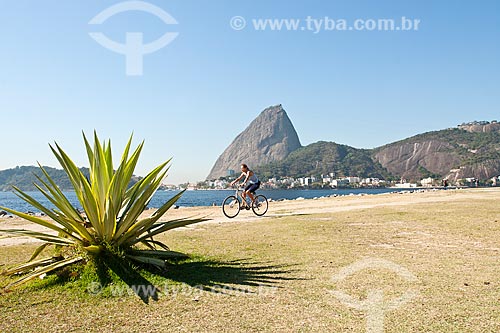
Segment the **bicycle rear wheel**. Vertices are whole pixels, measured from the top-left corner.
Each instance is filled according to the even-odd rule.
[[[257,195],[252,203],[252,209],[254,213],[258,216],[262,216],[267,212],[268,208],[268,203],[267,198],[263,195]]]
[[[233,218],[237,216],[240,210],[240,203],[236,196],[232,195],[224,199],[222,206],[222,210],[225,216],[229,218]]]

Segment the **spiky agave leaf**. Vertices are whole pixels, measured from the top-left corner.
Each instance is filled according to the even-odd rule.
[[[8,285],[5,289],[10,289],[21,284],[29,281],[33,279],[42,275],[50,272],[70,265],[79,262],[83,260],[84,258],[80,256],[75,256],[68,258],[62,258],[42,267],[38,266],[35,270],[29,273],[18,280]]]
[[[14,236],[26,236],[38,239],[44,241],[45,243],[65,246],[69,245],[73,245],[76,243],[69,239],[50,234],[21,229],[0,229],[0,233],[5,233],[10,234]]]
[[[18,188],[14,188],[15,193],[24,200],[47,215],[49,220],[19,212],[5,207],[0,208],[27,220],[52,230],[56,235],[52,233],[16,229],[0,230],[0,232],[16,236],[29,236],[45,242],[36,249],[28,263],[18,265],[4,272],[9,275],[21,273],[28,274],[8,287],[16,286],[37,276],[83,260],[87,257],[104,255],[107,251],[111,253],[123,253],[125,257],[140,263],[163,267],[166,259],[181,256],[176,252],[172,251],[164,244],[153,239],[154,236],[171,229],[202,221],[206,219],[181,219],[172,221],[158,222],[161,217],[173,206],[183,193],[181,192],[170,199],[150,216],[141,219],[141,215],[166,176],[169,167],[170,159],[158,166],[132,186],[128,186],[131,182],[144,142],[140,143],[130,155],[132,136],[128,140],[118,167],[114,169],[110,141],[101,144],[94,130],[94,142],[92,146],[83,132],[83,137],[90,167],[88,179],[57,143],[49,146],[67,175],[74,189],[77,198],[85,213],[85,218],[73,206],[44,168],[39,164],[43,177],[36,176],[41,185],[35,184],[36,188],[55,208],[45,206]],[[33,260],[49,245],[55,246],[59,253],[70,254],[67,258],[62,255],[43,259]],[[144,245],[148,250],[139,250],[137,245]],[[63,251],[64,248],[72,248],[72,251]]]

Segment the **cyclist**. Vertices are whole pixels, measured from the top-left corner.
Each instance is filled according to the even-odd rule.
[[[247,165],[243,163],[241,167],[242,174],[238,178],[231,182],[231,186],[232,186],[244,177],[243,185],[247,184],[242,195],[246,206],[246,196],[248,195],[252,202],[254,201],[254,194],[256,190],[260,187],[261,183],[260,181],[253,171],[249,169]]]

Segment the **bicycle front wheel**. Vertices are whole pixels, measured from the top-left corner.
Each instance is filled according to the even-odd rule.
[[[240,203],[236,196],[232,195],[224,199],[222,206],[222,210],[225,216],[229,218],[233,218],[237,216],[240,210]]]
[[[257,195],[252,203],[252,209],[254,213],[258,216],[262,216],[267,212],[268,208],[268,203],[267,198],[263,195]]]

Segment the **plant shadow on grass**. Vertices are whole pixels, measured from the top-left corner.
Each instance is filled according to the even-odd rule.
[[[151,300],[157,301],[162,293],[166,296],[170,292],[185,292],[189,293],[205,291],[210,293],[232,295],[239,292],[250,294],[256,294],[263,288],[282,288],[282,282],[305,279],[292,276],[300,270],[293,269],[293,265],[278,265],[267,262],[255,262],[248,259],[242,259],[230,261],[221,261],[197,257],[175,261],[168,261],[165,269],[161,270],[152,266],[135,266],[129,261],[110,256],[103,260],[90,262],[80,268],[78,274],[79,278],[75,279],[74,271],[64,269],[46,279],[35,281],[28,286],[29,290],[41,290],[52,287],[63,286],[72,281],[77,284],[68,284],[69,288],[84,288],[89,294],[98,294],[104,291],[106,287],[123,283],[131,289],[125,295],[136,295],[147,305]],[[180,283],[193,288],[191,291],[178,288]],[[111,296],[124,296],[121,292],[115,295],[111,288]],[[98,286],[97,290],[88,289],[92,284]]]
[[[294,280],[299,280],[300,278],[288,276],[298,270],[292,269],[293,265],[274,265],[264,262],[252,262],[247,259],[240,259],[231,261],[223,262],[212,260],[188,261],[170,264],[162,275],[170,280],[187,284],[193,287],[201,288],[206,291],[215,292],[226,289],[231,289],[248,290],[248,287],[276,287],[279,282]],[[231,288],[230,284],[236,286]]]
[[[177,292],[182,290],[175,289],[175,284],[181,283],[197,289],[196,290],[230,295],[235,292],[242,292],[250,294],[256,294],[255,288],[280,288],[280,282],[300,279],[289,275],[298,271],[293,269],[291,265],[274,265],[267,263],[252,262],[247,259],[243,259],[224,262],[199,258],[167,263],[166,269],[162,270],[149,268],[144,271],[167,280],[163,287],[156,286],[137,270],[123,262],[117,261],[111,266],[108,261],[109,268],[139,296],[144,303],[148,304],[150,300],[158,300],[160,292],[167,295],[169,286]],[[109,283],[108,276],[102,275],[99,280],[104,284]]]

